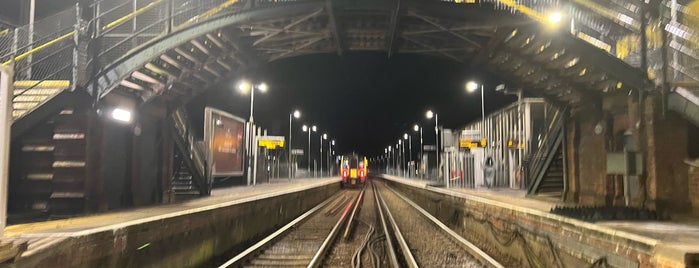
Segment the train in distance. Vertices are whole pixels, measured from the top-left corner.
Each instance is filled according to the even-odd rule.
[[[349,186],[362,186],[365,184],[368,171],[368,161],[366,157],[355,154],[349,154],[341,157],[341,162],[340,175],[342,179],[341,184],[342,187]]]

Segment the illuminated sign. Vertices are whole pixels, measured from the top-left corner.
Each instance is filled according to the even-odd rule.
[[[260,136],[262,137],[258,137],[258,145],[262,147],[266,147],[268,149],[274,149],[278,147],[284,147],[285,141],[283,136]]]
[[[242,119],[217,109],[205,107],[205,120],[204,141],[208,146],[207,162],[211,164],[211,174],[214,176],[222,176],[243,175],[243,149],[244,143],[245,121]]]

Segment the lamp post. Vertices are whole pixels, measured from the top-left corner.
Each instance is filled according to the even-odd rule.
[[[398,143],[396,148],[399,149],[398,155],[399,157],[397,158],[401,161],[400,162],[398,166],[400,171],[403,176],[404,172],[404,165],[405,161],[404,152],[404,144],[402,143],[402,139],[398,139]]]
[[[412,153],[413,155],[412,148],[412,135],[408,135],[408,133],[404,133],[403,138],[408,141],[409,155],[409,162],[407,163],[413,163],[412,158]],[[411,173],[408,165],[408,177],[411,177]]]
[[[248,155],[248,173],[247,177],[248,185],[250,185],[252,173],[252,157],[250,157],[252,151],[257,149],[256,147],[254,133],[255,133],[254,126],[253,112],[254,110],[254,95],[255,89],[257,89],[264,93],[268,90],[267,84],[263,83],[256,85],[244,80],[238,84],[238,89],[244,94],[249,91],[250,95],[250,116],[249,120],[250,124],[249,135],[250,139],[249,140],[250,143],[248,147],[249,148]]]
[[[249,121],[252,123],[254,122],[253,118],[254,104],[254,95],[255,89],[257,89],[261,91],[259,92],[265,93],[268,89],[267,85],[265,83],[261,83],[256,85],[251,83],[247,81],[241,81],[238,86],[238,88],[241,92],[245,94],[249,91],[250,93],[250,117]]]
[[[289,114],[289,133],[288,152],[288,156],[287,154],[288,162],[288,173],[289,181],[292,177],[291,156],[292,145],[291,140],[292,142],[292,117],[297,119],[300,118],[301,114],[299,110],[295,110],[294,112]]]
[[[317,128],[314,124],[313,126],[309,128],[308,126],[304,125],[303,124],[302,129],[304,132],[308,132],[308,151],[307,149],[308,154],[307,171],[308,174],[310,174],[311,156],[310,154],[311,148],[310,138],[312,130],[314,133],[317,129]]]
[[[326,164],[327,162],[328,175],[331,176],[332,172],[331,158],[333,157],[333,152],[332,148],[335,144],[335,140],[331,140],[328,145],[328,150],[327,155],[328,153],[327,160]]]
[[[326,133],[322,133],[324,134],[320,135],[320,153],[319,158],[320,168],[319,177],[322,177],[323,175],[323,140],[327,139],[327,135]]]
[[[438,173],[438,177],[439,177],[440,165],[439,144],[438,123],[438,114],[433,112],[429,109],[426,113],[426,117],[430,120],[433,116],[435,119],[435,139],[436,159]]]
[[[422,128],[417,124],[415,124],[413,128],[414,131],[417,132],[419,131],[420,135],[420,154],[418,159],[419,159],[422,164],[423,150],[423,135]],[[424,173],[420,173],[421,176]],[[417,167],[416,168],[417,170]]]

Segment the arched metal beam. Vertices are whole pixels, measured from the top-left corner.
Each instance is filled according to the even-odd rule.
[[[220,15],[211,19],[171,33],[149,43],[141,47],[130,54],[114,62],[108,66],[89,82],[87,83],[86,88],[89,93],[97,98],[98,100],[105,96],[112,90],[124,79],[147,62],[149,60],[159,56],[168,50],[173,48],[194,38],[227,26],[255,18],[255,19],[276,17],[282,14],[293,14],[306,12],[323,8],[323,3],[319,2],[306,2],[297,4],[269,7],[237,13]]]

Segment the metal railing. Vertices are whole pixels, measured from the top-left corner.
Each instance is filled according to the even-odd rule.
[[[198,141],[190,131],[190,128],[186,114],[182,109],[178,109],[173,115],[173,121],[177,136],[175,137],[176,143],[186,158],[184,160],[190,169],[190,173],[192,177],[193,182],[197,187],[200,193],[203,195],[210,193],[210,182],[207,181],[208,175],[208,168],[205,153],[206,149],[203,143]]]
[[[541,140],[541,145],[535,148],[535,151],[531,152],[527,160],[528,166],[527,164],[526,176],[528,192],[532,193],[532,187],[536,185],[536,181],[540,178],[545,170],[546,166],[553,154],[555,154],[561,141],[560,139],[563,131],[563,127],[565,122],[565,117],[566,109],[559,109],[553,106],[548,106],[549,111],[554,114],[553,115],[550,121],[544,126],[546,128],[539,133],[544,133],[544,136]]]
[[[699,8],[683,5],[676,0],[664,0],[657,6],[647,6],[644,1],[628,0],[605,0],[601,1],[575,0],[565,1],[555,0],[479,0],[475,4],[487,4],[498,10],[506,10],[513,13],[521,13],[547,24],[547,15],[554,11],[562,11],[570,21],[570,33],[637,68],[647,67],[648,77],[659,85],[663,82],[678,85],[699,82],[699,21]],[[645,58],[641,50],[642,30],[645,25],[647,51]],[[473,1],[453,0],[440,0],[445,2],[473,4]],[[640,21],[644,12],[654,14],[651,19]],[[665,42],[667,49],[662,49]]]

